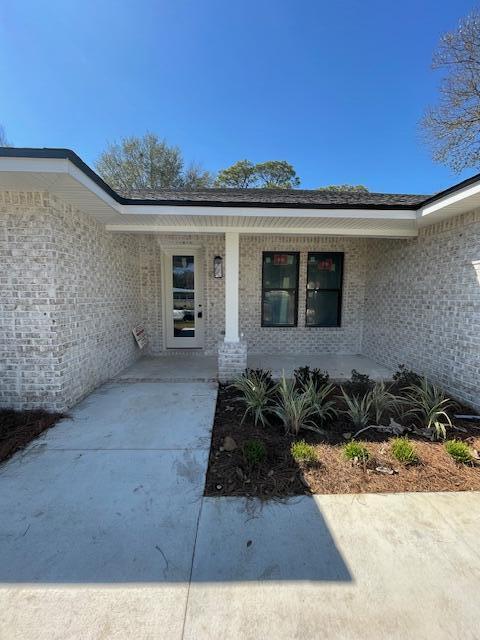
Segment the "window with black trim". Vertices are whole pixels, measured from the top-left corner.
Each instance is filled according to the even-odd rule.
[[[344,254],[340,252],[317,252],[315,253],[308,253],[307,266],[306,318],[306,326],[319,327],[341,327],[342,287]]]
[[[298,292],[299,252],[264,252],[262,256],[262,327],[292,327],[297,326]]]

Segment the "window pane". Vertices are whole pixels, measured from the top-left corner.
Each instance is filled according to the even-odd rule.
[[[338,303],[340,293],[336,291],[307,291],[306,325],[334,326],[338,326]]]
[[[195,305],[194,282],[194,256],[173,255],[172,259],[173,303],[173,311],[174,337],[195,337]]]
[[[263,255],[264,269],[263,275],[265,288],[296,288],[297,268],[297,256],[281,253]]]
[[[286,325],[294,326],[295,322],[295,293],[291,291],[268,291],[264,293],[263,310],[263,324],[267,326]]]
[[[307,289],[339,289],[341,285],[342,254],[336,253],[318,253],[314,254],[309,254],[308,258],[307,279]]]

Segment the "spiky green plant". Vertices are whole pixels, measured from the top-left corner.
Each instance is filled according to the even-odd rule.
[[[275,389],[267,372],[248,370],[243,374],[235,379],[231,386],[236,389],[242,394],[235,399],[244,404],[246,408],[241,422],[243,423],[247,415],[251,415],[256,427],[259,422],[264,426],[268,425],[268,414],[271,413]]]
[[[455,439],[446,441],[444,445],[447,452],[456,462],[464,464],[470,464],[473,460],[473,455],[468,445],[464,442]]]
[[[412,405],[405,415],[414,415],[423,425],[426,429],[431,430],[434,436],[438,438],[446,438],[446,426],[453,426],[446,410],[454,407],[454,401],[447,397],[441,389],[437,386],[428,382],[427,378],[423,378],[418,384],[411,385],[405,389],[406,393],[405,395],[406,401]]]
[[[344,400],[348,408],[340,412],[346,415],[357,429],[360,429],[367,426],[370,420],[372,404],[371,394],[370,392],[362,396],[348,395],[343,388],[341,388]]]
[[[272,410],[281,420],[287,433],[297,435],[301,429],[317,430],[313,421],[313,417],[315,413],[315,409],[312,404],[310,394],[302,390],[297,389],[293,380],[286,380],[284,373],[277,388],[277,400]]]
[[[315,412],[315,417],[321,425],[338,417],[338,412],[336,408],[336,401],[328,397],[330,397],[334,388],[334,384],[327,384],[319,386],[311,379],[303,386],[304,392],[309,396],[310,402]]]
[[[397,437],[392,440],[391,445],[391,450],[394,457],[400,462],[406,464],[416,464],[418,461],[418,457],[416,453],[413,445],[408,438],[404,437]]]
[[[292,443],[290,451],[293,458],[296,462],[303,462],[311,464],[318,462],[318,456],[315,447],[305,442],[305,440],[301,440]]]
[[[344,445],[343,449],[344,455],[347,459],[352,461],[357,460],[361,462],[366,462],[369,458],[369,453],[367,448],[363,443],[352,440]]]
[[[374,386],[370,393],[371,403],[371,411],[377,425],[380,425],[383,417],[386,413],[396,411],[402,400],[397,396],[390,392],[384,382],[377,382]]]

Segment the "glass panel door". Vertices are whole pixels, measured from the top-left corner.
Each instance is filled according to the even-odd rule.
[[[174,337],[183,338],[195,338],[195,259],[193,255],[172,255],[172,301],[173,329]]]
[[[163,296],[165,308],[165,347],[170,348],[197,348],[203,346],[203,302],[202,298],[203,290],[201,249],[185,249],[176,250],[170,249],[164,251],[164,292]]]

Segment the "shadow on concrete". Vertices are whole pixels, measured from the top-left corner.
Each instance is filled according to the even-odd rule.
[[[44,451],[27,457],[23,466],[28,467],[28,482],[18,465],[10,467],[10,473],[0,473],[0,583],[76,583],[171,583],[235,581],[351,581],[352,577],[330,531],[315,498],[306,496],[285,501],[264,503],[243,498],[201,498],[198,491],[198,478],[189,477],[186,471],[196,467],[198,476],[202,474],[208,452],[165,453],[160,457],[149,452],[136,453],[134,462],[136,469],[133,479],[129,452],[74,454]]]
[[[308,495],[281,501],[264,502],[242,498],[204,498],[198,532],[192,576],[192,582],[269,580],[282,581],[344,581],[349,582],[353,579],[323,515],[317,499]]]

